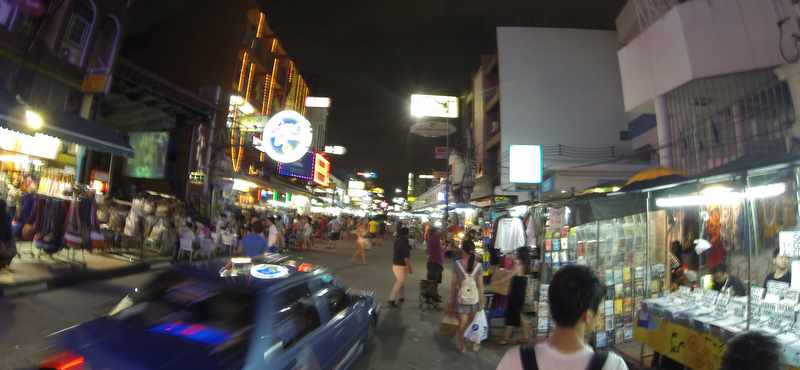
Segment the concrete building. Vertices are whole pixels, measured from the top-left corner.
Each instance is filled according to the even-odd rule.
[[[73,176],[77,182],[88,183],[94,170],[109,172],[109,161],[95,167],[87,158],[94,152],[110,156],[127,157],[134,154],[125,138],[117,131],[95,122],[99,99],[107,93],[111,86],[111,73],[117,66],[119,46],[124,33],[130,2],[123,0],[67,0],[56,2],[34,1],[30,2],[0,1],[0,83],[3,87],[0,99],[0,113],[3,117],[4,138],[20,142],[31,136],[43,134],[56,140],[35,140],[36,151],[4,147],[2,150],[46,160],[44,167],[53,169],[64,175]],[[39,128],[26,125],[29,112],[34,112],[40,117]]]
[[[468,111],[472,112],[471,126],[475,149],[475,186],[471,197],[479,206],[491,205],[493,196],[512,196],[518,201],[535,200],[537,190],[545,197],[559,197],[601,183],[625,181],[630,175],[648,166],[635,158],[626,131],[629,118],[624,109],[617,57],[617,34],[612,31],[542,28],[498,27],[497,32],[497,56],[485,56],[477,73],[473,76],[472,93],[467,97]],[[538,189],[512,184],[509,180],[509,146],[518,144],[541,145],[543,150],[544,182]]]
[[[797,44],[789,39],[799,31],[797,9],[790,1],[734,0],[717,2],[701,1],[630,0],[617,19],[618,41],[623,45],[618,52],[625,108],[630,113],[654,114],[657,119],[657,152],[661,166],[677,168],[691,175],[702,174],[742,159],[759,158],[778,158],[796,150],[800,129],[795,117],[795,108],[800,101],[800,77],[797,65],[798,53]]]
[[[166,12],[160,4],[141,2],[136,13],[146,19],[149,12],[154,13],[144,27],[128,40],[125,55],[144,68],[155,71],[188,90],[197,92],[218,87],[218,103],[212,138],[211,168],[223,168],[215,164],[221,161],[230,161],[231,173],[212,173],[208,175],[216,181],[221,178],[244,177],[264,187],[271,187],[281,191],[305,191],[303,183],[277,175],[277,163],[255,148],[252,139],[261,135],[264,125],[271,115],[284,110],[293,110],[306,115],[305,98],[309,96],[310,90],[297,65],[289,56],[274,30],[269,27],[266,14],[255,0],[240,0],[224,1],[203,0],[194,2],[183,1]],[[324,145],[324,121],[327,116],[326,109],[315,107],[315,117],[322,117],[313,122],[317,132],[311,147],[321,149]]]

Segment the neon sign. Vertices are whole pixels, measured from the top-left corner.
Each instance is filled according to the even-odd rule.
[[[272,159],[281,163],[291,163],[300,160],[309,150],[311,146],[313,138],[313,132],[312,127],[309,121],[299,113],[291,110],[285,110],[274,115],[266,124],[261,139],[254,138],[254,142],[256,149],[265,153]]]

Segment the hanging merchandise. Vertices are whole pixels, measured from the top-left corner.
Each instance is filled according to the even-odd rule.
[[[519,218],[512,217],[508,217],[498,220],[497,234],[494,247],[503,253],[506,254],[513,252],[517,248],[521,246],[525,246],[525,231],[522,222]]]

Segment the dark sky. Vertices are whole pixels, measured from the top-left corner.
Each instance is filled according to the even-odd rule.
[[[613,29],[614,21],[625,0],[397,0],[297,0],[279,1],[261,0],[270,24],[310,84],[314,95],[331,96],[333,103],[328,123],[328,143],[347,146],[349,155],[336,159],[333,165],[349,169],[374,169],[381,174],[380,183],[387,187],[405,187],[407,172],[444,168],[444,161],[433,161],[433,146],[443,144],[443,139],[425,139],[409,135],[408,130],[412,122],[408,109],[408,99],[412,92],[461,95],[478,65],[481,53],[495,53],[495,26],[503,25]]]

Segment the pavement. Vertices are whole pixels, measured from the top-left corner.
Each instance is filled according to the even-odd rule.
[[[23,369],[37,363],[48,347],[45,335],[105,314],[128,292],[154,276],[154,270],[142,273],[108,280],[87,283],[14,298],[0,298],[0,369]],[[465,370],[476,369],[494,369],[508,346],[500,346],[491,339],[483,343],[479,352],[458,353],[454,338],[441,337],[437,333],[442,314],[438,312],[424,311],[419,308],[419,281],[425,274],[425,252],[417,249],[412,251],[412,264],[415,273],[409,277],[406,289],[406,302],[401,308],[393,309],[385,306],[377,329],[375,341],[370,350],[355,366],[355,370],[378,369],[433,369],[456,368]],[[355,241],[338,241],[335,249],[323,249],[324,243],[318,240],[316,250],[296,253],[311,262],[327,266],[348,287],[373,289],[381,301],[386,302],[394,279],[391,269],[392,243],[387,240],[378,243],[367,253],[367,266],[358,265],[351,262]],[[440,294],[446,295],[451,272],[446,271]]]

